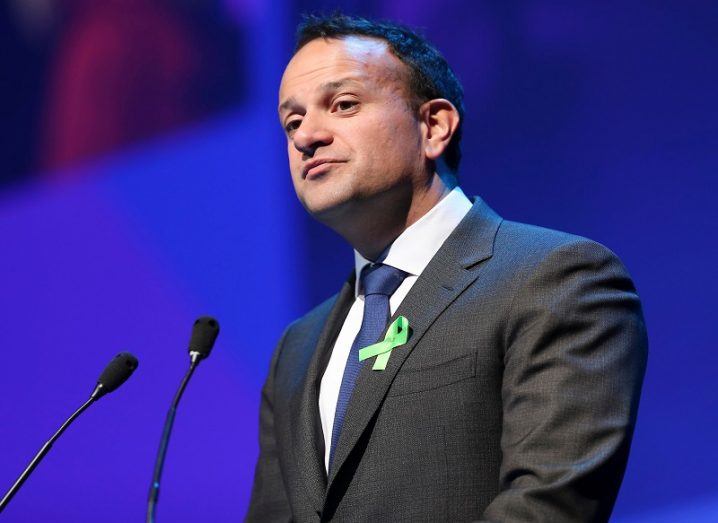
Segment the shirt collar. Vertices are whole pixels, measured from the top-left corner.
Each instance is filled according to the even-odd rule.
[[[376,261],[392,266],[414,276],[419,276],[451,233],[468,212],[472,205],[461,189],[457,186],[422,217],[404,231],[379,257]],[[356,275],[355,296],[359,296],[360,290],[359,286],[361,272],[364,267],[373,262],[363,257],[358,251],[354,250]]]

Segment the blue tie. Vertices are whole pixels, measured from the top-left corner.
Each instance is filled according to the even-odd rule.
[[[385,329],[390,317],[389,299],[408,274],[388,265],[376,264],[365,266],[361,274],[360,282],[364,291],[364,308],[362,324],[350,350],[340,388],[333,425],[331,441],[329,465],[331,469],[335,450],[343,424],[345,415],[355,384],[363,363],[359,361],[359,350],[376,342]]]

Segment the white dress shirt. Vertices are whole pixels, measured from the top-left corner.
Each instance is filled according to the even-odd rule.
[[[428,212],[403,232],[384,252],[377,261],[397,268],[409,274],[390,298],[390,314],[394,314],[405,297],[425,268],[451,233],[470,210],[472,203],[457,186]],[[355,300],[343,324],[331,353],[330,359],[321,381],[319,396],[319,408],[325,444],[325,468],[328,470],[333,423],[341,384],[347,359],[353,342],[361,327],[364,305],[364,296],[360,292],[359,277],[364,266],[373,263],[354,250],[356,278]]]

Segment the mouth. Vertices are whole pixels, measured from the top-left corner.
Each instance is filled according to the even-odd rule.
[[[311,179],[323,173],[333,165],[341,163],[345,163],[345,161],[332,159],[317,159],[307,162],[302,169],[302,179]]]

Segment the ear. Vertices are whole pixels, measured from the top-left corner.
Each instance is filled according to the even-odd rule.
[[[433,99],[423,103],[419,109],[419,116],[424,136],[424,153],[427,159],[435,161],[442,155],[459,125],[460,119],[459,113],[452,103],[445,99]]]

